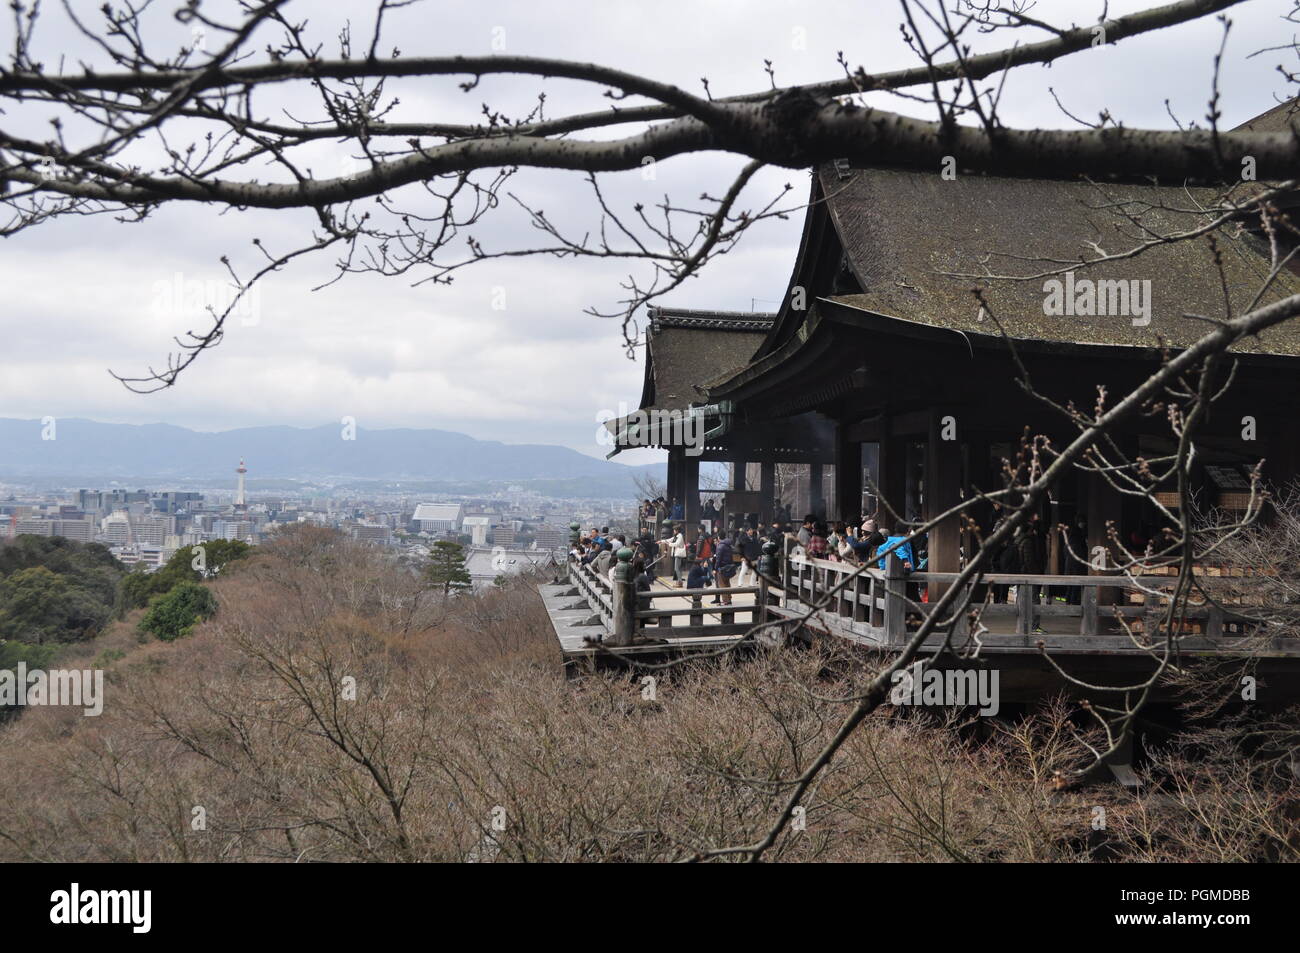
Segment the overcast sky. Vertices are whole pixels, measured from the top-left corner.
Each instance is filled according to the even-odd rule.
[[[103,218],[68,218],[7,239],[0,248],[4,330],[0,354],[0,417],[74,416],[128,423],[166,422],[208,431],[269,424],[314,426],[353,416],[363,428],[430,427],[512,442],[556,443],[598,456],[597,417],[639,399],[642,367],[625,356],[618,324],[583,315],[584,307],[612,308],[627,267],[592,261],[529,259],[479,264],[461,273],[452,286],[412,285],[414,279],[350,276],[320,291],[310,290],[332,276],[331,258],[308,259],[265,281],[249,317],[235,322],[221,347],[201,357],[172,390],[147,396],[129,393],[107,372],[135,373],[164,364],[172,336],[203,325],[202,315],[165,295],[176,280],[222,283],[221,255],[252,265],[251,238],[285,249],[309,234],[313,216],[308,212],[240,213],[177,205],[134,225]],[[601,62],[697,90],[706,75],[716,96],[764,88],[763,59],[771,59],[780,84],[836,78],[836,51],[872,71],[913,64],[898,36],[898,4],[890,0],[847,2],[558,2],[427,2],[387,15],[384,48],[399,46],[403,55],[485,54],[504,43],[506,52]],[[1182,121],[1203,120],[1221,30],[1212,19],[1078,55],[1049,68],[1023,67],[1008,78],[1000,114],[1007,125],[1069,127],[1047,87],[1076,115],[1094,118],[1102,108],[1129,126],[1170,128],[1165,100]],[[664,301],[678,307],[772,309],[783,292],[796,254],[802,212],[756,227],[733,253]],[[1275,66],[1295,63],[1289,52],[1245,58],[1253,50],[1292,41],[1288,0],[1254,0],[1235,10],[1221,85],[1224,123],[1232,126],[1272,106],[1288,87]],[[463,94],[451,79],[389,85],[402,102],[392,119],[471,121],[485,101],[515,114],[527,109],[540,86],[534,81],[499,77]],[[662,162],[653,182],[634,172],[605,177],[620,208],[670,195],[683,202],[724,191],[739,160],[711,154]],[[579,232],[595,223],[581,178],[568,173],[520,173],[509,189]],[[371,4],[352,0],[291,6],[332,53],[332,38],[349,15],[368,38]],[[557,80],[546,84],[548,116],[605,106],[600,91]],[[53,6],[37,40],[48,69],[63,52],[85,50]],[[791,182],[797,201],[807,195],[807,172],[775,169],[758,176],[746,194],[755,205]],[[1031,12],[1055,23],[1094,23],[1099,2],[1041,0]],[[529,240],[524,216],[505,208],[494,223],[471,233],[497,247]],[[177,0],[158,0],[150,29],[167,43],[180,43],[190,32],[169,18]],[[326,145],[318,157],[323,176],[343,172],[343,147]],[[32,116],[0,117],[7,131],[34,133]],[[308,110],[314,99],[287,89],[279,104]],[[878,104],[931,118],[923,106],[887,99]],[[1112,1],[1112,16],[1156,4]],[[93,23],[98,1],[72,4]],[[8,19],[0,23],[0,44],[11,45]],[[1021,43],[1043,36],[1022,31]]]

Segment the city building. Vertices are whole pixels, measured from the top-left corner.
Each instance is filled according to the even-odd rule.
[[[465,565],[475,589],[490,585],[500,576],[515,575],[533,567],[544,568],[556,565],[555,555],[548,551],[536,550],[511,550],[496,545],[492,548],[482,547],[468,547],[465,554]]]
[[[491,519],[487,516],[465,516],[462,521],[461,531],[471,536],[472,545],[482,546],[487,544],[489,533],[491,529]]]
[[[416,507],[412,520],[416,532],[440,535],[459,531],[462,518],[462,506],[458,503],[420,503]]]

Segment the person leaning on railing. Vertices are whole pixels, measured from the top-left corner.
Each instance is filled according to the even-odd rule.
[[[885,538],[878,550],[887,550],[900,543],[892,552],[896,555],[902,564],[904,572],[910,573],[914,567],[914,556],[910,542],[905,531],[898,531],[903,535],[894,535],[888,530],[881,530]],[[878,565],[881,570],[887,570],[887,555],[883,555],[878,561]]]

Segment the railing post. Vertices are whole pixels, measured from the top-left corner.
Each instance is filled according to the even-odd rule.
[[[612,597],[613,631],[608,641],[609,646],[631,646],[636,629],[635,611],[637,602],[631,564],[632,550],[625,547],[617,551],[618,563],[615,570]]]
[[[892,552],[887,556],[886,569],[884,618],[887,642],[891,645],[903,645],[906,640],[906,578],[903,571],[902,562],[898,558],[896,552]]]
[[[570,552],[578,546],[581,537],[580,526],[579,522],[572,522],[569,524],[570,534]],[[575,577],[575,568],[578,564],[577,559],[570,554],[568,561],[568,575],[571,582]]]
[[[1033,617],[1033,586],[1026,584],[1018,584],[1016,588],[1017,608],[1017,634],[1027,636],[1032,632],[1034,622]]]
[[[1143,606],[1143,635],[1146,640],[1152,641],[1158,637],[1159,622],[1161,615],[1159,603],[1160,597],[1157,592],[1144,593]]]
[[[958,646],[968,640],[970,632],[969,600],[973,587],[968,584],[959,594],[954,604],[954,609],[957,613],[953,628],[953,643]]]
[[[782,607],[788,606],[791,581],[790,558],[789,558],[791,539],[783,534],[782,538],[781,579],[782,590],[780,603]]]
[[[759,591],[756,598],[756,605],[760,607],[754,616],[755,621],[760,623],[769,621],[769,613],[768,608],[771,603],[768,579],[777,576],[777,558],[776,553],[777,547],[775,541],[769,540],[762,545],[762,554],[759,558],[757,566]]]
[[[870,577],[860,572],[855,577],[851,588],[853,601],[852,612],[852,618],[854,622],[864,622],[869,624],[871,616],[869,606],[863,603],[868,598]]]
[[[1223,638],[1224,618],[1225,613],[1220,606],[1211,604],[1207,606],[1207,611],[1204,635],[1209,639],[1215,640]]]
[[[1080,634],[1087,636],[1094,636],[1098,634],[1098,586],[1087,585],[1081,588],[1081,604],[1082,610]]]

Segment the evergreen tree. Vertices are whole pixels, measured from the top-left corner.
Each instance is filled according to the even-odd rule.
[[[430,561],[426,574],[431,584],[441,588],[445,595],[469,589],[472,581],[464,562],[464,549],[460,543],[448,539],[435,542],[430,553]]]
[[[153,573],[145,573],[142,567],[123,578],[121,586],[121,606],[123,611],[148,605],[152,598],[166,593],[181,582],[198,582],[213,578],[229,564],[248,556],[253,548],[239,540],[216,539],[177,550],[166,564]]]
[[[217,602],[208,588],[196,582],[180,582],[165,595],[157,596],[151,601],[149,610],[138,625],[141,630],[152,634],[163,641],[171,641],[188,635],[199,622],[213,615],[217,610]]]

